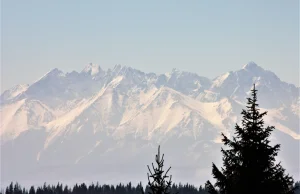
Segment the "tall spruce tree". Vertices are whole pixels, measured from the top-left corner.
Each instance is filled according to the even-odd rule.
[[[268,113],[266,112],[260,113],[257,102],[257,91],[254,84],[251,98],[247,98],[248,102],[247,103],[246,110],[242,110],[242,126],[237,125],[236,123],[234,136],[231,140],[222,133],[222,142],[230,149],[221,149],[223,156],[223,167],[220,171],[213,162],[212,171],[213,176],[216,180],[215,186],[221,194],[258,194],[262,193],[267,194],[291,194],[294,192],[293,183],[293,178],[285,174],[285,170],[280,163],[275,164],[275,158],[277,155],[280,148],[280,144],[271,147],[269,138],[274,128],[273,126],[264,127],[264,122],[263,117]],[[210,193],[216,193],[216,190],[208,180],[206,187]]]
[[[170,194],[172,182],[171,179],[172,179],[172,175],[167,175],[167,174],[171,168],[170,166],[166,173],[163,169],[164,163],[164,153],[161,157],[160,152],[160,145],[158,148],[158,153],[155,157],[155,161],[157,165],[157,167],[154,166],[152,162],[153,173],[150,169],[149,165],[147,166],[149,171],[149,173],[147,173],[148,178],[148,182],[149,190],[151,190],[147,192],[150,194]],[[144,192],[142,189],[142,193],[144,194]],[[169,179],[169,180],[166,179],[170,178]]]

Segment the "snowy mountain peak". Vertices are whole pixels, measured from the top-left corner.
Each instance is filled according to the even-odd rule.
[[[131,67],[116,65],[113,69],[101,70],[98,65],[90,63],[80,72],[73,71],[65,74],[56,68],[28,87],[20,85],[6,91],[0,98],[0,113],[1,119],[0,130],[1,162],[2,168],[1,177],[6,177],[5,181],[16,180],[21,177],[28,181],[33,177],[43,180],[63,180],[64,174],[70,174],[71,179],[99,176],[108,177],[99,166],[109,169],[115,169],[122,163],[120,173],[124,169],[138,169],[127,165],[138,158],[144,161],[137,161],[143,167],[148,156],[152,156],[150,146],[162,143],[164,147],[170,149],[168,154],[173,155],[173,161],[178,161],[177,166],[185,165],[183,169],[190,169],[193,164],[197,170],[205,157],[208,162],[210,157],[215,157],[214,151],[220,151],[218,144],[221,132],[230,135],[235,124],[240,122],[241,117],[240,113],[245,107],[246,99],[250,94],[254,82],[258,91],[258,103],[263,111],[268,111],[266,123],[276,127],[275,133],[283,137],[285,141],[293,142],[290,148],[295,149],[300,140],[299,127],[299,87],[283,82],[273,73],[257,66],[254,62],[250,62],[241,69],[223,74],[212,80],[200,76],[195,73],[182,71],[177,69],[165,74],[145,73]],[[296,154],[291,154],[290,161],[294,161],[294,166],[298,168],[299,161]],[[106,166],[112,163],[116,166]],[[77,172],[75,174],[65,172]]]
[[[26,90],[29,86],[29,84],[19,84],[15,86],[10,90],[14,91],[18,91],[22,90],[22,91]]]
[[[60,70],[58,68],[54,68],[54,69],[47,73],[47,75],[63,75],[64,73]]]
[[[28,89],[29,85],[27,84],[19,84],[15,86],[8,90],[4,91],[1,95],[0,100],[1,102],[4,101],[12,99],[22,93]]]
[[[52,70],[48,72],[40,78],[33,83],[32,82],[31,86],[34,85],[39,82],[46,79],[51,78],[51,79],[57,77],[64,77],[66,76],[62,71],[57,68],[56,68],[52,69]]]
[[[102,71],[102,70],[99,65],[91,63],[89,63],[89,64],[85,66],[85,67],[82,71],[82,73],[91,74],[89,75],[93,76],[97,74]]]
[[[41,78],[39,79],[42,79],[46,77],[50,77],[48,76],[52,77],[56,77],[56,76],[60,77],[64,77],[65,75],[62,71],[57,68],[55,68],[53,69],[47,73]]]
[[[254,62],[252,61],[251,61],[249,62],[245,65],[243,67],[244,70],[252,71],[259,70],[264,70]]]

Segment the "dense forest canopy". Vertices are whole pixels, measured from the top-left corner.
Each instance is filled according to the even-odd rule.
[[[6,189],[1,191],[1,194],[101,194],[141,194],[143,190],[146,194],[150,190],[149,186],[143,187],[141,183],[135,186],[129,182],[128,184],[108,185],[100,185],[99,183],[88,185],[84,183],[80,184],[77,184],[73,187],[69,187],[60,183],[56,185],[47,185],[46,183],[42,186],[36,187],[32,186],[29,188],[25,188],[17,183],[11,183]],[[171,189],[172,194],[177,192],[181,194],[208,194],[207,189],[202,186],[197,187],[193,185],[188,184],[184,184],[178,183],[180,184],[172,184]],[[300,194],[300,190],[299,187],[295,192],[295,194]],[[296,182],[295,185],[296,186],[300,186],[300,182]]]

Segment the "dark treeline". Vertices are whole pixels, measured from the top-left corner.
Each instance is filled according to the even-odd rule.
[[[106,194],[141,194],[142,189],[146,194],[150,190],[148,185],[145,190],[141,184],[141,183],[134,187],[131,183],[125,184],[127,185],[122,184],[116,185],[103,185],[95,184],[87,185],[83,183],[81,184],[77,184],[73,187],[69,187],[60,183],[56,185],[49,185],[45,184],[42,186],[36,188],[32,185],[30,189],[23,188],[17,183],[11,183],[5,190],[4,194],[101,194],[99,193]],[[197,188],[193,185],[187,184],[173,184],[171,188],[170,193],[191,194],[208,194],[207,190],[201,186]],[[295,190],[295,194],[300,194],[300,182],[296,182],[294,186],[298,186],[298,190]]]
[[[5,190],[5,194],[141,194],[143,190],[146,194],[150,191],[147,185],[145,190],[141,183],[134,187],[131,183],[125,184],[127,185],[122,184],[116,185],[102,185],[96,184],[86,185],[85,183],[79,184],[74,185],[73,187],[69,187],[60,183],[56,185],[49,185],[45,184],[42,186],[36,188],[32,185],[30,189],[23,188],[17,183],[11,183]],[[188,184],[173,184],[170,189],[171,193],[190,194],[208,194],[204,187],[200,186],[198,188],[192,185]]]

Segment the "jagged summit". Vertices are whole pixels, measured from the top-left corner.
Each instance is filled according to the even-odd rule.
[[[66,74],[57,68],[55,68],[51,70],[45,74],[29,86],[29,87],[43,80],[47,79],[51,78],[49,79],[54,79],[58,77],[65,77],[66,75]]]
[[[97,74],[102,71],[101,67],[99,65],[91,63],[87,64],[83,70],[80,72],[85,73],[87,73],[93,76]]]
[[[46,74],[45,76],[50,76],[61,75],[61,76],[65,74],[60,70],[57,68],[55,68],[53,69]]]
[[[263,68],[257,65],[255,62],[251,61],[249,62],[245,65],[244,65],[242,69],[250,71],[261,70],[263,70]]]
[[[54,173],[56,177],[50,177],[51,180],[60,178],[66,174],[61,168],[80,173],[71,178],[82,177],[82,171],[89,177],[94,173],[108,177],[106,173],[97,167],[102,166],[112,169],[116,169],[122,160],[121,169],[136,169],[136,165],[144,165],[143,161],[139,161],[133,166],[124,167],[131,157],[133,160],[146,158],[151,150],[149,146],[161,141],[170,148],[169,153],[175,157],[174,161],[178,161],[177,165],[183,165],[190,168],[201,163],[202,158],[208,159],[215,154],[204,155],[213,152],[216,148],[220,133],[229,133],[239,119],[240,112],[244,106],[244,102],[254,82],[257,83],[260,107],[269,110],[269,122],[276,126],[280,134],[286,136],[290,142],[299,141],[300,137],[298,131],[299,111],[299,88],[285,83],[266,70],[255,71],[260,67],[253,63],[249,63],[242,69],[224,74],[213,80],[200,76],[195,73],[176,70],[165,74],[145,73],[134,68],[118,65],[114,69],[101,70],[99,65],[90,63],[79,73],[75,71],[65,74],[56,68],[29,86],[20,86],[7,91],[1,96],[0,105],[1,124],[0,129],[1,145],[7,144],[1,148],[3,159],[1,177],[14,180],[21,176],[25,179],[29,179],[34,176],[46,181],[49,175]],[[297,168],[299,163],[295,153],[291,158]],[[41,173],[41,169],[47,169],[50,165],[50,172]],[[198,169],[197,165],[191,169]],[[23,173],[22,168],[27,168]],[[113,162],[112,166],[106,166]],[[194,176],[190,173],[188,177]],[[10,172],[19,172],[15,174]]]
[[[249,61],[247,64],[243,65],[243,69],[252,68],[254,68],[258,66],[254,61]]]

